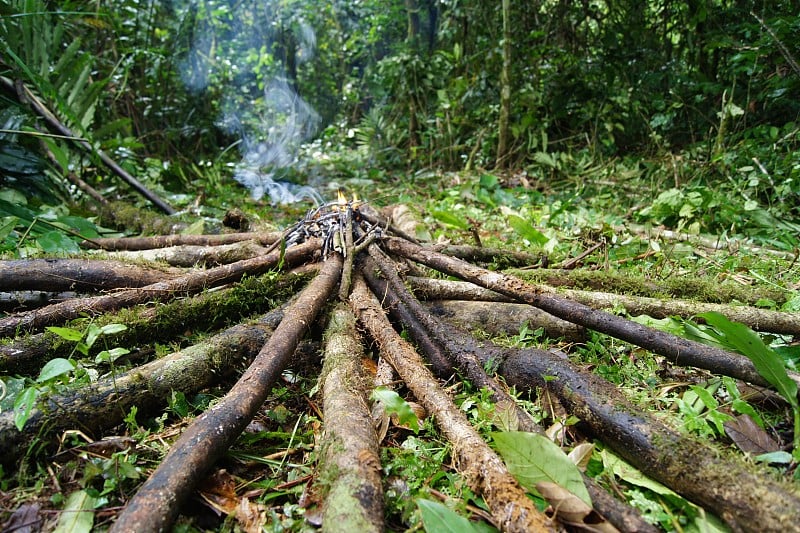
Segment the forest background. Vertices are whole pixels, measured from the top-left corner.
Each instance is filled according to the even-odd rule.
[[[261,230],[283,229],[316,202],[331,200],[340,189],[378,208],[405,204],[417,218],[418,237],[426,240],[509,247],[546,256],[543,262],[607,273],[617,270],[647,282],[636,286],[640,297],[669,285],[667,298],[688,296],[718,303],[736,302],[790,314],[800,310],[797,255],[800,244],[800,8],[798,1],[546,1],[374,0],[321,2],[310,0],[0,0],[0,247],[4,260],[80,254],[83,239],[164,231],[218,233],[232,207]],[[764,412],[739,399],[736,383],[702,375],[677,388],[663,374],[663,362],[594,332],[570,356],[693,435],[731,445],[723,424],[735,415],[752,414],[785,453],[762,460],[792,484],[798,480],[800,408]],[[4,510],[45,494],[54,510],[69,506],[50,484],[53,478],[93,501],[79,503],[108,523],[166,449],[141,454],[124,449],[105,462],[85,457],[51,472],[31,454],[30,469],[0,473]],[[316,385],[316,375],[277,388],[294,397],[268,412],[285,453],[273,479],[247,481],[262,490],[275,529],[300,530],[307,528],[295,479],[314,475],[312,447],[320,426],[306,404]],[[391,429],[397,439],[382,451],[384,470],[424,497],[457,494],[459,513],[478,501],[447,468],[450,450],[428,421],[425,436],[407,435],[399,424]],[[16,411],[15,427],[23,427],[40,394],[80,389],[103,373],[135,368],[134,361],[93,353],[87,345],[55,375],[4,376],[0,411]],[[706,526],[705,515],[689,502],[617,478],[610,484],[652,523],[667,530]],[[205,409],[222,388],[189,397],[172,393],[159,417],[143,422],[132,408],[122,430],[141,443]],[[400,491],[387,497],[387,526],[391,531],[418,527],[420,509]],[[462,384],[458,405],[484,433],[494,424],[486,394]],[[778,334],[764,337],[778,355],[778,367],[796,371],[800,358],[796,337]],[[179,338],[151,343],[147,357],[185,346],[207,331],[197,324]],[[147,200],[109,168],[101,152],[164,203]],[[503,342],[523,347],[550,342],[525,326]],[[686,245],[661,237],[653,228],[706,238]],[[95,323],[79,318],[70,336],[83,340]],[[247,301],[240,312],[223,317],[230,325],[256,312]],[[728,284],[754,289],[752,300],[727,290]],[[685,333],[697,325],[665,321],[661,326]],[[612,469],[594,453],[593,474]],[[543,405],[526,406],[544,421],[551,415]],[[111,319],[107,332],[120,333],[125,327]],[[130,335],[128,348],[146,344]],[[53,119],[68,129],[53,134]]]
[[[486,169],[510,169],[510,185],[527,185],[530,189],[583,191],[591,183],[614,181],[625,196],[624,181],[650,184],[647,202],[639,202],[637,215],[643,220],[697,232],[747,234],[785,249],[797,245],[799,198],[798,124],[800,71],[797,61],[798,23],[797,2],[509,2],[491,3],[450,1],[360,2],[152,1],[62,2],[7,0],[0,2],[4,77],[27,82],[75,133],[112,155],[127,170],[181,208],[233,175],[257,196],[282,193],[267,185],[272,178],[319,185],[348,178],[400,180],[413,187],[414,172]],[[44,159],[38,137],[22,131],[37,125],[37,119],[7,93],[2,95],[0,166],[7,201],[19,190],[33,209],[76,198],[59,176],[69,169],[100,189],[121,192],[94,156],[71,149],[64,139],[45,138],[61,169]]]

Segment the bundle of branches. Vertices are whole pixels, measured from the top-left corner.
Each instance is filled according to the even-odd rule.
[[[66,301],[0,319],[0,334],[18,337],[5,352],[7,369],[15,354],[26,352],[30,339],[19,336],[86,314],[108,313],[146,302],[164,302],[240,281],[280,267],[314,264],[319,273],[290,303],[249,324],[236,325],[196,345],[97,382],[83,389],[44,396],[32,407],[20,431],[11,412],[0,414],[0,459],[6,466],[17,461],[32,442],[76,427],[99,438],[119,424],[129,407],[159,409],[175,391],[198,391],[243,365],[248,366],[225,396],[187,426],[163,460],[116,518],[111,531],[162,531],[170,527],[193,492],[254,417],[311,328],[327,317],[321,390],[325,398],[318,482],[326,496],[321,523],[330,529],[376,531],[384,529],[379,441],[367,401],[375,384],[362,367],[361,358],[375,345],[378,357],[389,365],[450,442],[455,465],[470,488],[486,502],[488,520],[504,531],[556,531],[568,525],[603,531],[652,531],[637,512],[609,494],[587,475],[582,477],[591,506],[562,487],[523,487],[454,402],[441,383],[457,373],[488,391],[498,410],[507,413],[508,428],[531,433],[544,433],[496,376],[531,396],[549,395],[580,420],[578,429],[659,482],[711,512],[737,531],[785,531],[800,523],[800,498],[792,489],[733,454],[719,454],[707,444],[670,428],[651,414],[631,404],[617,387],[549,350],[505,348],[478,338],[440,319],[448,304],[421,303],[408,287],[437,298],[481,299],[477,320],[485,326],[488,314],[514,315],[528,309],[523,321],[541,321],[557,335],[583,340],[587,327],[662,355],[668,364],[695,367],[764,387],[772,386],[747,358],[665,333],[593,308],[515,277],[489,270],[420,243],[370,212],[362,203],[342,198],[313,210],[252,257],[212,268],[191,270],[113,269],[111,263],[31,263],[40,277],[23,284],[20,263],[0,264],[0,290],[34,288],[55,277],[70,283],[46,284],[47,290],[118,288],[117,292]],[[525,492],[538,490],[553,505],[550,513],[541,512]],[[419,276],[430,270],[461,279],[467,283],[440,282]],[[404,327],[415,344],[408,343],[394,329]],[[368,339],[360,337],[358,323]],[[46,269],[55,264],[60,273]]]

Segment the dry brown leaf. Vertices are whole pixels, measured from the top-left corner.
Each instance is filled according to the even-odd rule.
[[[585,471],[592,456],[594,449],[594,444],[590,443],[581,443],[573,448],[573,449],[568,455],[569,459],[583,472]]]
[[[41,530],[42,526],[42,518],[40,515],[41,505],[38,503],[23,504],[14,511],[6,522],[0,529],[4,531],[12,531],[20,533],[33,533]]]
[[[380,402],[376,402],[372,405],[371,414],[377,437],[378,443],[383,441],[387,434],[389,426],[390,418],[383,406]]]
[[[199,488],[199,493],[201,498],[209,507],[220,515],[233,513],[237,507],[239,500],[236,494],[236,483],[233,477],[224,469],[220,469],[215,472],[204,480]]]
[[[264,507],[256,503],[250,501],[248,498],[242,497],[235,509],[235,518],[238,524],[245,533],[260,533],[262,530],[262,526],[266,521],[266,511]]]
[[[551,506],[556,517],[563,523],[584,531],[588,531],[600,533],[619,533],[617,529],[596,512],[582,500],[566,489],[554,483],[548,482],[538,482],[536,486],[537,491],[546,499]]]
[[[780,450],[780,445],[748,415],[742,414],[729,421],[725,421],[723,425],[729,438],[744,452],[759,455],[765,453],[772,452]]]

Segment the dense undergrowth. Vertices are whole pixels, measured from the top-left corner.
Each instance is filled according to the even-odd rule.
[[[96,11],[77,1],[60,10],[37,0],[2,0],[0,77],[25,83],[79,136],[105,151],[179,212],[168,220],[186,233],[219,233],[226,211],[240,208],[255,228],[273,230],[291,225],[312,206],[309,200],[280,205],[267,194],[254,200],[247,155],[254,152],[255,174],[310,187],[330,200],[341,189],[379,209],[404,203],[416,215],[418,237],[431,241],[507,247],[539,254],[556,267],[590,249],[571,277],[572,287],[647,296],[750,305],[789,312],[800,312],[800,131],[797,118],[796,15],[790,2],[778,2],[765,20],[756,2],[657,3],[657,8],[639,9],[640,2],[599,3],[515,6],[511,149],[506,159],[497,161],[501,55],[499,3],[417,2],[431,17],[414,27],[412,3],[359,2],[347,7],[306,2],[248,5],[249,22],[238,20],[227,2],[167,3],[120,0]],[[43,134],[44,125],[7,86],[0,94],[0,250],[3,259],[80,256],[82,239],[155,231],[163,216],[117,227],[67,175],[80,176],[105,197],[145,210],[151,207],[107,172],[94,151],[81,151],[62,137]],[[320,518],[311,492],[322,416],[316,387],[320,366],[318,333],[270,396],[261,412],[223,460],[175,531],[235,531],[244,526],[229,507],[245,494],[265,517],[269,531],[311,531]],[[161,410],[129,413],[109,443],[95,442],[80,428],[61,434],[55,450],[37,440],[14,468],[0,471],[0,524],[28,503],[40,503],[52,528],[71,512],[101,531],[164,456],[170,443],[189,422],[225,393],[235,377],[191,397],[176,392]],[[739,454],[723,425],[745,413],[781,450],[745,461],[771,476],[799,484],[792,406],[727,378],[675,367],[649,352],[597,333],[574,346],[522,324],[518,332],[493,338],[502,345],[551,347],[618,386],[631,400],[671,426],[711,442],[718,454]],[[0,412],[14,412],[19,426],[39,395],[78,388],[203,339],[217,328],[249,318],[288,298],[273,275],[241,284],[231,299],[194,308],[211,318],[172,335],[158,330],[158,319],[146,331],[129,315],[77,320],[56,333],[56,359],[27,373],[1,376]],[[438,501],[486,531],[484,504],[456,473],[449,445],[428,416],[417,431],[398,423],[388,428],[381,454],[388,530],[435,529],[432,516],[462,529],[471,525],[420,502]],[[587,473],[666,531],[710,531],[723,526],[685,499],[622,464],[598,441],[584,463]],[[586,440],[580,421],[554,409],[545,397],[518,396],[518,401],[567,452]],[[509,428],[484,391],[455,378],[448,391],[484,437]],[[788,335],[759,336],[789,370],[800,365],[800,346]],[[726,328],[709,330],[693,322],[665,319],[652,325],[722,343]],[[304,57],[310,29],[316,30],[318,55]],[[302,111],[309,114],[298,130],[280,130]],[[318,109],[318,114],[296,103],[299,93]],[[664,237],[664,229],[691,236],[685,240]]]

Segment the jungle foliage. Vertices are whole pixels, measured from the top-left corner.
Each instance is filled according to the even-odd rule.
[[[663,194],[638,207],[642,220],[695,231],[759,234],[783,248],[795,246],[800,202],[798,127],[800,76],[796,45],[800,28],[796,2],[696,0],[689,2],[582,2],[550,1],[498,3],[423,0],[346,2],[189,0],[133,0],[87,1],[1,0],[2,76],[28,84],[73,131],[112,154],[127,169],[179,205],[187,203],[186,189],[211,189],[232,173],[245,185],[254,178],[235,161],[241,156],[253,166],[278,168],[277,178],[317,182],[335,177],[376,177],[377,168],[461,170],[502,167],[519,173],[541,190],[568,179],[581,187],[597,179],[598,169],[655,182]],[[92,157],[75,152],[64,139],[36,136],[29,130],[41,124],[9,94],[0,94],[1,160],[4,201],[19,190],[35,210],[76,196],[58,175],[74,170],[102,190],[116,191],[116,186]],[[298,166],[298,145],[314,139],[310,146]],[[43,157],[42,143],[53,152],[57,166]],[[779,236],[763,235],[777,227]],[[2,215],[16,216],[8,207]]]
[[[578,256],[588,272],[624,270],[645,280],[636,292],[653,297],[653,280],[673,284],[662,296],[676,297],[701,284],[699,299],[748,301],[729,287],[754,289],[754,306],[793,313],[800,310],[797,255],[800,241],[800,3],[794,1],[714,0],[603,1],[329,0],[0,0],[0,255],[5,258],[79,254],[81,241],[155,226],[146,224],[111,229],[70,175],[81,178],[108,199],[146,206],[105,168],[96,153],[101,149],[187,217],[165,217],[166,225],[190,233],[204,233],[232,207],[243,207],[257,223],[275,229],[297,220],[308,206],[268,210],[259,197],[276,187],[290,198],[334,193],[340,184],[375,206],[405,203],[419,216],[419,236],[429,240],[520,247],[561,265]],[[721,441],[734,414],[752,417],[751,435],[766,432],[799,454],[800,409],[784,368],[794,372],[800,364],[800,348],[788,335],[761,336],[710,314],[703,324],[681,319],[647,319],[649,325],[741,352],[759,365],[788,404],[775,409],[759,406],[732,378],[664,373],[664,361],[595,332],[569,356],[691,435]],[[131,408],[122,430],[141,447],[67,463],[58,473],[75,492],[49,490],[50,466],[34,461],[18,473],[0,472],[0,490],[19,503],[36,490],[71,517],[86,517],[92,509],[119,508],[169,448],[162,436],[224,395],[222,388],[189,395],[174,391],[166,411],[145,421]],[[452,450],[429,418],[419,418],[400,394],[377,389],[388,415],[398,419],[380,458],[387,484],[387,529],[476,526],[430,498],[443,499],[459,513],[479,515],[484,504],[449,466]],[[229,456],[265,464],[275,475],[247,481],[267,505],[274,530],[305,531],[304,480],[311,478],[319,421],[308,407],[318,388],[312,367],[271,390],[267,426],[243,438]],[[128,371],[138,341],[125,337],[137,326],[123,315],[98,324],[87,318],[48,331],[73,347],[31,376],[3,376],[0,411],[17,410],[16,426],[24,427],[41,395],[82,388],[100,375]],[[587,452],[587,473],[626,481],[614,487],[652,523],[666,530],[713,530],[717,520],[667,488],[637,475],[606,448]],[[486,438],[502,449],[503,418],[484,390],[461,381],[452,389],[459,407]],[[45,103],[60,121],[96,151],[77,149],[71,139],[53,134],[28,105],[25,89]],[[798,456],[785,451],[754,458],[796,485]],[[705,251],[650,233],[655,226],[714,237]],[[184,320],[178,338],[148,341],[158,357],[203,334]],[[500,338],[511,347],[556,343],[524,325],[518,335]],[[539,422],[559,418],[544,401],[516,398]],[[553,424],[566,443],[579,420],[572,415]],[[255,288],[244,283],[234,300],[263,302]],[[64,446],[78,443],[80,435],[64,434]],[[238,320],[256,311],[220,313]],[[524,451],[539,445],[511,443]]]

